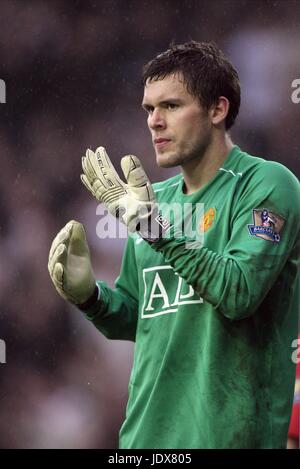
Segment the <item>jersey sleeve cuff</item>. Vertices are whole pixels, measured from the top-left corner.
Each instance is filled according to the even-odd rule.
[[[79,309],[89,318],[87,319],[92,319],[100,313],[103,308],[103,302],[101,298],[101,290],[100,283],[96,282],[94,291],[93,292],[89,299],[84,303],[79,305],[76,305],[78,309]]]

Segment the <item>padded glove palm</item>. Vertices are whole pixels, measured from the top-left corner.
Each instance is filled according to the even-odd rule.
[[[89,248],[87,242],[83,225],[76,221],[70,221],[57,235],[53,241],[49,255],[48,268],[50,276],[57,291],[63,298],[77,305],[81,305],[89,299],[95,290],[95,280],[91,265]]]

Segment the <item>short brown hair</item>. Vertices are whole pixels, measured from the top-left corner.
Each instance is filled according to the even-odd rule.
[[[238,73],[228,60],[220,49],[213,43],[191,41],[186,43],[177,45],[171,45],[168,50],[158,55],[143,67],[142,82],[144,86],[147,80],[155,80],[162,79],[173,73],[178,73],[182,74],[184,82],[189,93],[198,98],[202,106],[208,110],[215,103],[221,95],[228,99],[230,104],[228,114],[225,120],[225,127],[227,131],[232,126],[239,111],[240,103],[240,85]]]

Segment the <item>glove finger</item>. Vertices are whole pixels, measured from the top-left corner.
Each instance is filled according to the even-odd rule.
[[[90,156],[90,160],[94,167],[98,168],[98,174],[100,173],[99,177],[101,181],[108,190],[115,187],[124,187],[124,182],[120,178],[111,161],[104,147],[97,147],[95,154]]]
[[[70,240],[69,247],[69,252],[70,256],[72,254],[79,257],[85,257],[90,254],[89,253],[89,249],[86,237],[84,226],[80,223],[75,223],[77,224],[74,224]]]
[[[77,300],[70,292],[66,291],[65,278],[65,270],[62,264],[58,263],[59,264],[56,264],[54,269],[52,279],[55,287],[58,293],[65,299],[75,304],[77,303]]]
[[[87,189],[91,192],[94,197],[95,195],[95,193],[88,179],[85,174],[81,174],[80,177],[82,182]]]
[[[122,158],[121,162],[121,166],[125,177],[130,188],[135,197],[143,201],[154,201],[155,199],[154,192],[152,186],[148,177],[139,160],[136,156],[132,155],[127,155]]]
[[[53,270],[53,275],[52,275],[54,283],[58,287],[62,290],[63,290],[63,283],[64,269],[62,264],[60,263],[56,263]]]
[[[85,175],[81,175],[81,180],[82,182],[85,186],[99,202],[102,202],[102,195],[107,191],[103,186],[99,179],[96,179],[93,183],[93,188],[91,185],[88,179]]]
[[[84,174],[88,173],[87,172],[86,162],[86,158],[84,155],[81,159],[82,171],[83,169]]]
[[[139,160],[136,156],[132,155],[127,155],[122,158],[121,163],[121,167],[127,182],[129,186],[134,187],[140,187],[145,185],[150,182]]]
[[[50,276],[53,277],[54,268],[57,263],[61,263],[62,265],[66,265],[67,255],[68,250],[66,245],[64,244],[59,244],[53,254],[50,260],[48,265]]]
[[[57,234],[52,243],[49,254],[49,259],[51,259],[58,245],[62,243],[68,243],[68,239],[69,239],[73,223],[73,221],[67,223],[63,229]]]
[[[69,221],[65,226],[56,236],[53,241],[50,249],[49,256],[49,262],[52,257],[59,244],[67,242],[70,235],[71,231],[74,221]]]
[[[98,161],[96,155],[91,150],[87,150],[86,157],[83,158],[82,165],[85,175],[91,187],[94,188],[94,184],[98,181],[102,184],[104,189],[107,190],[108,187],[109,189],[108,183],[102,172],[100,167],[102,163]]]
[[[90,155],[94,153],[92,151],[88,149],[85,157],[82,157],[82,168],[85,174],[91,185],[94,183],[92,182],[98,178],[98,174],[97,173],[94,169],[90,162]]]

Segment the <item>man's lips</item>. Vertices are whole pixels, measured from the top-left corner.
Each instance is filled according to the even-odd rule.
[[[154,143],[157,148],[159,148],[163,147],[168,144],[171,140],[170,139],[162,138],[156,138],[155,140],[154,138]]]

